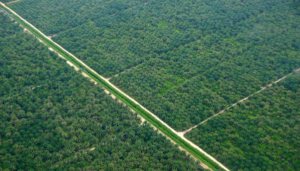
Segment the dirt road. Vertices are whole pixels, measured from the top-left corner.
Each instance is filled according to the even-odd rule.
[[[260,87],[262,88],[258,91],[254,93],[249,96],[242,99],[228,107],[227,109],[229,109],[237,105],[237,103],[240,103],[244,101],[249,100],[247,99],[255,94],[260,93],[263,89],[264,91],[267,87],[271,87],[272,85],[277,83],[281,81],[286,78],[288,78],[286,77],[290,75],[293,73],[289,73],[289,74],[277,80],[270,84],[269,84],[265,87]],[[224,113],[225,110],[221,110],[220,112],[208,118],[200,123],[201,124],[203,124],[212,118],[219,115],[220,114]],[[180,132],[177,133],[183,136],[188,132],[197,127],[199,125],[196,125],[184,131]],[[294,70],[296,71],[300,71],[300,67],[299,69]]]
[[[230,170],[228,169],[214,158],[207,153],[199,147],[185,138],[185,137],[180,134],[164,122],[159,118],[136,101],[132,98],[126,94],[102,76],[100,75],[84,63],[72,54],[66,50],[58,44],[45,35],[31,24],[24,19],[12,10],[4,5],[4,4],[0,2],[0,4],[4,6],[9,9],[13,14],[17,16],[26,23],[33,28],[42,35],[54,44],[59,47],[75,59],[92,72],[96,75],[102,79],[106,81],[107,85],[108,84],[120,93],[122,94],[129,99],[146,111],[156,119],[164,125],[174,133],[181,137],[182,139],[198,150],[206,156],[216,163],[225,170],[228,171]]]
[[[127,69],[121,72],[120,74],[126,73],[126,72],[131,70],[132,68],[128,69]],[[110,78],[106,78],[107,82],[108,81],[113,77],[108,77]],[[119,74],[115,74],[117,75],[113,75],[115,76],[119,76]]]
[[[15,1],[11,1],[6,3],[7,5],[13,3],[20,1],[22,0],[13,0]]]
[[[25,90],[25,91],[15,95],[9,97],[5,99],[5,100],[13,98],[13,97],[21,95],[30,91],[34,91],[33,90],[42,86],[44,85],[40,85],[32,88],[27,89],[29,90]]]

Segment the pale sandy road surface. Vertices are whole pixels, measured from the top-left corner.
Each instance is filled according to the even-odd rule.
[[[123,71],[119,74],[113,75],[115,76],[119,76],[121,74],[126,73],[126,72],[131,70],[131,68]],[[108,81],[113,77],[108,77],[110,78],[106,78],[107,82]]]
[[[265,87],[260,87],[262,88],[258,91],[254,93],[249,96],[242,99],[228,107],[227,109],[229,109],[237,105],[237,103],[240,103],[244,101],[249,100],[247,99],[255,94],[260,93],[263,89],[264,91],[267,87],[271,87],[272,85],[277,83],[281,81],[286,78],[288,78],[286,77],[290,75],[293,73],[289,73],[289,74],[277,80],[270,84],[269,84]],[[220,114],[224,113],[225,110],[221,110],[220,112],[208,118],[200,123],[201,124],[203,124],[212,118],[219,115]],[[196,125],[184,131],[178,133],[181,134],[183,136],[188,132],[197,127],[199,125]],[[300,71],[300,67],[299,69],[294,70],[296,71]]]
[[[155,127],[152,124],[151,127],[155,130],[160,134],[161,134],[166,137],[166,138],[170,140],[171,143],[176,144],[178,143],[175,142],[159,130]],[[109,94],[111,93],[105,89],[104,90],[107,95],[110,95],[112,99],[116,99],[116,98],[113,94]],[[67,63],[77,71],[80,70],[75,66],[71,63],[71,62],[67,61]],[[96,82],[87,75],[88,74],[82,73],[83,76],[89,78],[90,80],[91,81],[95,83],[96,84],[98,83]],[[142,117],[140,115],[136,115],[141,119],[141,124],[139,125],[142,125],[146,120]],[[200,165],[205,169],[211,170],[210,168],[205,165],[205,164],[201,162]],[[185,150],[185,149],[180,146],[178,146],[179,149],[185,151],[187,155],[188,153],[189,155],[189,152]],[[197,159],[191,155],[191,156],[195,161],[199,160]],[[118,100],[119,103],[123,103],[124,104],[122,101]],[[95,149],[94,147],[90,149],[91,151]],[[132,112],[135,113],[136,113],[135,111],[131,109]]]
[[[23,92],[9,97],[5,99],[5,100],[13,98],[13,97],[21,95],[30,91],[34,91],[33,90],[42,86],[44,85],[40,85],[35,87],[34,87],[27,90]]]
[[[113,87],[113,88],[126,97],[142,108],[142,109],[146,111],[156,119],[164,125],[174,133],[181,137],[182,139],[198,150],[206,156],[216,163],[225,170],[228,171],[230,171],[224,165],[219,162],[214,158],[207,153],[202,149],[193,143],[188,140],[181,134],[180,134],[168,125],[155,115],[140,104],[132,98],[126,94],[114,85],[112,84],[106,79],[102,76],[100,75],[84,63],[72,54],[69,52],[45,35],[30,23],[28,22],[12,10],[4,4],[1,1],[0,4],[4,6],[9,9],[12,13],[20,18],[24,22],[29,25],[42,35],[49,40],[54,44],[59,47],[75,59],[88,69],[98,76],[102,79],[106,81],[106,83]]]
[[[20,1],[22,0],[13,0],[15,1],[11,1],[6,3],[7,5],[13,3]]]

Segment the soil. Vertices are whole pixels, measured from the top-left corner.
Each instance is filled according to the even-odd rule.
[[[91,78],[90,78],[91,77],[86,74],[87,73],[82,72],[82,74],[85,78],[86,77],[91,79],[90,80],[92,83],[93,81],[96,86],[97,82]],[[77,69],[78,69],[78,68],[77,67]]]
[[[131,68],[126,70],[125,70],[122,72],[120,74],[125,73],[130,70],[131,70]],[[113,77],[108,77],[110,78],[106,78],[107,82],[108,81]],[[119,76],[119,74],[116,74],[116,75],[113,76]]]
[[[27,33],[32,34],[30,31],[25,28],[24,29],[23,31]],[[36,37],[40,43],[44,43],[42,44],[46,45],[42,40]],[[22,25],[22,27],[23,27],[23,26]]]
[[[65,59],[64,57],[55,51],[50,47],[48,49],[51,51],[55,52],[59,57]],[[24,27],[24,32],[31,34],[32,34],[30,31],[25,28]],[[44,44],[45,45],[46,45],[42,40],[36,37],[39,41],[40,42]],[[69,66],[71,64],[74,65],[68,61]],[[22,24],[21,27],[23,27]],[[51,39],[51,36],[50,37]]]
[[[240,102],[244,102],[242,101],[248,100],[249,97],[247,97],[241,100],[238,101]]]
[[[48,49],[51,51],[55,52],[59,57],[65,59],[66,60],[64,57],[55,51],[50,47]]]
[[[10,99],[16,96],[18,96],[22,94],[26,93],[33,90],[42,86],[43,85],[39,85],[39,86],[34,87],[21,93],[11,96],[5,99]]]
[[[106,94],[110,94],[110,92],[108,90],[104,89],[106,93]],[[116,98],[112,93],[111,96],[113,99],[117,99]]]
[[[117,90],[122,94],[134,102],[142,108],[148,112],[160,122],[170,129],[172,131],[175,133],[191,145],[200,151],[212,160],[220,165],[223,169],[228,170],[227,168],[217,161],[212,157],[205,152],[200,148],[188,140],[184,137],[184,134],[190,130],[197,127],[197,125],[193,127],[186,131],[182,132],[177,132],[168,125],[161,120],[155,115],[151,112],[149,111],[133,99],[129,96],[120,90],[115,86],[108,81],[106,82],[109,84]],[[54,41],[53,43],[55,44],[65,51],[66,52],[73,57],[79,62],[87,68],[91,70],[93,72],[100,77],[105,80],[109,80],[111,78],[106,79],[97,73],[80,60],[73,55],[67,51],[62,47],[56,43]],[[21,18],[21,19],[32,27],[36,29],[39,33],[51,40],[52,39],[46,36],[32,25],[32,24],[29,23],[13,11],[12,11],[14,14]],[[202,122],[200,123],[202,124],[213,117],[218,115],[224,112],[224,110],[223,110],[218,113]],[[285,78],[286,78],[286,76],[274,82],[275,83],[279,82],[280,81]],[[241,100],[240,101],[240,102],[244,101],[248,99],[248,97]],[[84,73],[82,73],[83,76],[88,77],[90,77]],[[209,167],[205,166],[202,162],[202,167],[207,168]],[[228,109],[235,105],[236,105],[236,103],[229,107],[228,108]],[[113,95],[110,96],[115,99],[116,97]],[[16,0],[16,1],[9,2],[12,3],[20,0]],[[90,79],[92,81],[96,83],[94,84],[97,84],[94,80]],[[106,90],[105,92],[109,94],[110,93]],[[3,6],[5,6],[4,4],[0,2]],[[171,140],[175,145],[176,143]],[[165,137],[169,139],[169,137],[165,136]],[[185,150],[180,147],[179,148],[183,150]],[[297,69],[298,72],[300,69]],[[160,132],[161,131],[158,131],[162,134],[164,134]],[[260,89],[259,93],[261,91]]]
[[[139,125],[142,125],[146,120],[142,117],[140,115],[136,115],[141,119],[141,124]],[[131,109],[131,111],[135,113],[135,111]]]
[[[22,0],[15,0],[13,1],[7,2],[7,5],[13,3],[20,1]]]
[[[238,101],[240,103],[244,101],[248,100],[249,97],[254,95],[255,94],[260,93],[263,89],[264,91],[267,87],[271,87],[272,85],[277,83],[286,78],[287,76],[292,74],[293,73],[289,73],[289,74],[277,80],[270,84],[269,84],[265,87],[260,87],[262,88],[258,91],[245,98]],[[213,117],[214,117],[220,114],[224,113],[224,110],[223,110],[218,113],[208,118],[200,123],[201,124],[203,124],[209,120]],[[197,127],[199,125],[196,125],[190,128],[185,131],[179,132],[179,134],[181,134],[183,136],[188,132],[192,130],[192,129]],[[237,105],[237,103],[235,103],[233,104],[226,109],[229,109]],[[299,69],[294,70],[296,71],[300,71],[300,67]]]
[[[161,134],[171,141],[174,144],[178,144],[175,142],[167,136],[160,131],[158,130],[157,129],[157,128],[152,125],[151,126],[153,129],[158,131],[159,134]],[[105,93],[109,95],[114,99],[116,99],[116,97],[112,94],[110,94],[110,92],[108,90],[104,89]],[[200,162],[201,167],[202,167],[206,169],[211,170],[209,167],[204,164],[205,163]],[[141,117],[141,126],[146,120],[144,118],[139,115],[138,116],[140,119]],[[188,154],[190,153],[184,149],[180,146],[178,146],[179,149],[185,151],[187,155]],[[76,68],[73,64],[68,61],[67,63],[71,66],[73,66],[76,70]],[[86,74],[84,73],[81,74],[85,77],[91,78]],[[176,134],[180,136],[181,138],[186,139],[183,136],[176,132]],[[192,155],[191,155],[194,160],[196,161],[199,159],[197,159]],[[189,144],[193,145],[199,148],[199,147],[190,142],[187,143],[191,143]],[[94,84],[98,84],[92,79],[89,80],[96,83]],[[124,103],[120,100],[118,100],[119,103]],[[131,109],[131,110],[134,114],[136,112]],[[209,154],[204,153],[207,155]],[[163,124],[165,124],[164,122]],[[209,155],[208,157],[210,157]]]
[[[52,35],[46,37],[48,37],[48,39],[52,39],[50,38],[57,36],[57,34],[53,34],[55,35],[50,36]]]
[[[192,127],[187,130],[180,132],[177,133],[181,136],[183,136],[188,132],[194,128],[196,128],[198,126],[196,125]]]
[[[151,125],[153,128],[155,130],[157,130],[158,135],[159,134],[162,134],[164,136],[168,139],[170,140],[170,142],[176,145],[178,143],[175,142],[159,130],[158,131],[156,127],[154,127]],[[203,167],[205,169],[211,170],[212,171],[210,168],[203,163],[202,162],[200,163],[201,167]],[[185,149],[180,146],[177,147],[182,151],[185,151],[188,156],[189,152],[185,150]],[[189,155],[196,161],[197,161],[199,160],[192,155]]]
[[[288,76],[286,76],[282,77],[282,78],[275,81],[274,83],[277,83],[282,80],[286,78]],[[290,75],[290,74],[289,73],[289,75]]]
[[[67,64],[71,66],[77,71],[79,71],[79,68],[75,66],[75,65],[68,61],[67,60]]]
[[[181,137],[184,140],[188,143],[195,148],[200,151],[209,158],[220,165],[223,169],[227,171],[228,169],[211,156],[204,151],[196,145],[191,142],[184,137],[184,136],[180,134],[168,125],[155,115],[151,112],[145,108],[132,98],[123,92],[118,88],[114,85],[107,81],[108,84],[113,87],[122,94],[129,99],[138,105],[143,109],[153,116],[156,119],[168,128],[174,133]],[[33,28],[37,30],[40,34],[46,37],[51,41],[57,46],[64,50],[64,51],[70,55],[74,58],[84,66],[98,76],[104,80],[108,80],[106,79],[93,70],[88,66],[72,54],[59,45],[41,32],[37,29],[30,23],[25,20],[16,13],[15,12],[11,10],[12,13],[17,16]],[[90,77],[84,73],[82,73],[83,76],[88,77]],[[89,79],[94,82],[97,84],[93,79]],[[0,2],[0,4],[1,4],[6,7],[3,3]],[[203,165],[204,165],[204,163],[200,164]],[[170,138],[168,137],[166,136],[166,138]],[[208,168],[207,166],[204,167]],[[175,143],[174,141],[173,143]]]

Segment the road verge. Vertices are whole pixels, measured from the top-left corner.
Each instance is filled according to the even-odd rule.
[[[148,122],[154,126],[163,133],[196,158],[203,163],[213,170],[229,170],[216,160],[201,149],[184,138],[179,136],[175,130],[174,130],[137,102],[126,94],[124,93],[108,81],[103,77],[90,68],[80,60],[56,43],[50,39],[32,25],[25,20],[12,10],[0,2],[0,7],[4,8],[7,11],[12,14],[11,16],[20,24],[24,26],[27,29],[35,36],[45,43],[46,45],[50,47],[59,54],[63,56],[65,59],[69,61],[89,76],[94,80],[100,84],[107,90],[118,98],[126,104],[132,109],[140,115]]]

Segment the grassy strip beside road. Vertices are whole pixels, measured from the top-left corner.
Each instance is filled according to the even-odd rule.
[[[100,84],[111,93],[113,94],[122,101],[139,114],[146,120],[175,142],[191,154],[209,167],[213,170],[222,169],[219,165],[197,149],[195,148],[163,124],[149,113],[143,109],[140,105],[135,102],[127,97],[109,83],[105,79],[100,77],[93,71],[84,65],[77,59],[75,58],[55,43],[29,24],[22,20],[19,16],[15,15],[13,11],[0,3],[0,6],[6,10],[11,13],[13,18],[27,29],[33,34],[40,39],[47,45],[64,57],[69,61],[79,68],[83,69],[83,71],[93,79]]]
[[[136,112],[143,117],[143,118],[154,126],[179,145],[185,149],[196,158],[212,169],[212,170],[221,169],[218,164],[217,164],[211,160],[206,156],[193,147],[172,131],[168,129],[168,128],[153,117],[153,116],[143,109],[138,105],[126,97],[122,94],[119,93],[113,89],[107,84],[96,78],[95,77],[93,73],[86,72],[89,76],[99,83],[106,89],[116,96],[119,99],[126,104]]]

